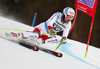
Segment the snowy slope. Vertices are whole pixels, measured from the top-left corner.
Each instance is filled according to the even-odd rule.
[[[86,48],[86,44],[81,43],[73,40],[68,39],[68,43],[65,43],[67,44],[61,46],[58,51],[63,53],[63,57],[61,58],[56,57],[41,51],[36,52],[28,49],[19,45],[4,39],[0,38],[0,69],[35,69],[33,68],[38,69],[100,69],[100,59],[99,61],[100,55],[100,49],[96,48],[92,46],[89,46],[89,48],[88,55],[86,59],[84,59],[85,50]],[[14,21],[0,17],[0,28],[8,28],[13,29],[28,30],[32,31],[33,29],[34,28],[27,25]],[[6,30],[0,29],[0,36],[4,37],[6,36],[4,36],[5,32],[10,32],[10,30]],[[56,47],[59,43],[56,44],[42,45],[49,48],[53,48],[52,49]],[[57,37],[60,38],[60,36]]]

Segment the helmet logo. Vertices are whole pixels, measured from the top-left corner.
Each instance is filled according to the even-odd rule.
[[[69,13],[72,15],[74,15],[74,13],[70,11]]]

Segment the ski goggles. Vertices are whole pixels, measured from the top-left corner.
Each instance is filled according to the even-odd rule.
[[[69,20],[71,20],[75,17],[68,15],[67,14],[65,18]]]

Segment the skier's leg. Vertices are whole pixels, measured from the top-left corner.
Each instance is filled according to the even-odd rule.
[[[39,37],[38,33],[30,32],[17,33],[11,32],[11,34],[14,38],[19,39],[23,39],[34,38],[38,38]]]
[[[23,34],[23,39],[31,37],[29,38],[38,38],[39,36],[39,34],[35,32],[25,32],[21,33]]]
[[[56,37],[52,37],[48,35],[42,35],[38,38],[42,38],[44,43],[47,44],[47,43],[51,44],[52,43],[56,43],[57,42],[57,38]]]
[[[53,37],[51,38],[50,38],[46,40],[45,39],[45,44],[48,44],[57,43],[57,38]]]

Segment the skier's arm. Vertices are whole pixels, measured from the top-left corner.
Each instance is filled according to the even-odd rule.
[[[56,33],[53,29],[53,24],[57,19],[58,18],[60,13],[58,12],[56,13],[55,13],[46,21],[50,35],[56,35]]]
[[[67,25],[63,32],[62,39],[61,40],[62,44],[66,43],[66,40],[68,36],[69,31],[71,27],[71,23],[68,24],[70,25]]]
[[[53,24],[57,19],[57,14],[55,12],[46,22],[49,30],[54,28],[52,26]]]
[[[71,20],[66,26],[66,27],[63,32],[62,37],[66,37],[67,38],[69,31],[71,28]]]

